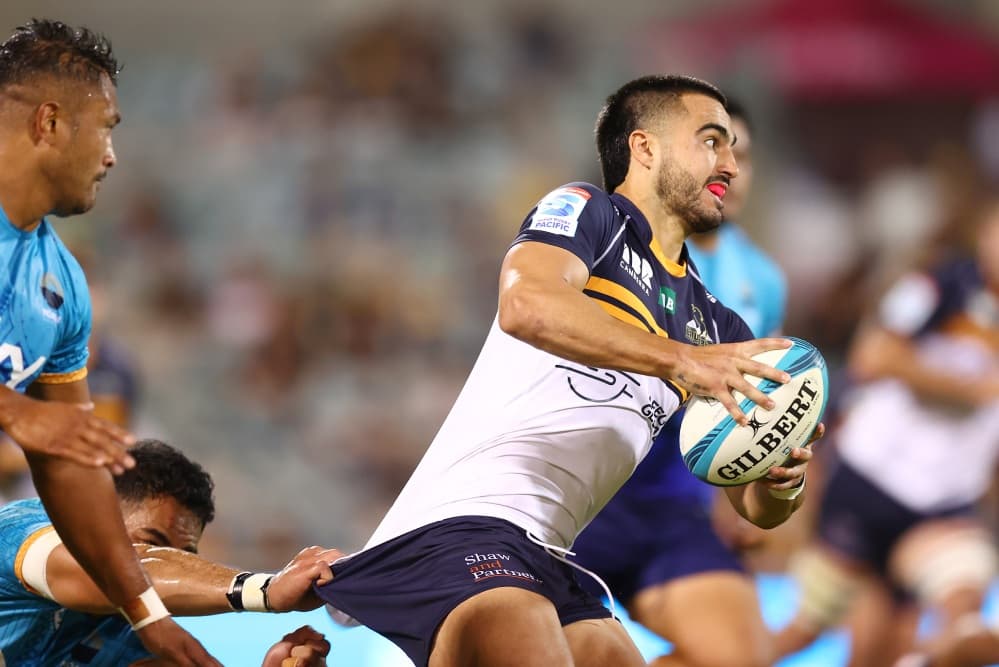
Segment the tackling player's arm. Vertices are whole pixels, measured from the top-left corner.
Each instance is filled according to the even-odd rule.
[[[744,372],[786,383],[789,379],[786,373],[749,359],[754,355],[769,350],[786,348],[790,343],[783,339],[760,339],[726,345],[692,346],[663,338],[617,320],[605,312],[582,292],[589,277],[589,270],[581,259],[570,251],[540,242],[527,241],[516,244],[507,254],[501,271],[499,290],[499,323],[502,330],[514,337],[558,356],[591,366],[625,371],[671,379],[691,393],[716,398],[742,424],[746,420],[731,393],[737,390],[764,408],[771,407],[770,399],[744,379]]]
[[[313,592],[312,583],[324,584],[332,580],[331,562],[343,555],[338,551],[314,546],[302,550],[278,573],[240,576],[241,571],[206,559],[189,551],[150,544],[135,544],[135,549],[157,592],[169,611],[175,615],[190,616],[217,614],[235,610],[284,612],[291,611],[307,611],[318,608],[323,603]],[[47,556],[45,571],[45,581],[52,600],[68,608],[94,614],[114,614],[118,609],[100,591],[65,547],[57,544]]]
[[[34,484],[54,526],[67,547],[97,586],[117,608],[133,609],[151,587],[128,538],[111,476],[107,469],[82,465],[71,459],[62,458],[44,449],[25,449]],[[199,643],[171,619],[167,616],[143,626],[137,632],[145,647],[158,656],[169,657],[181,666],[200,665],[215,667],[220,664],[206,653]],[[69,412],[90,416],[78,407],[90,404],[89,390],[85,378],[73,382],[58,384],[34,383],[30,389],[32,394],[43,401],[33,402],[62,409],[53,413],[67,418],[64,423],[49,424],[55,431],[54,440],[68,435],[61,429],[68,424],[79,424],[69,417]],[[40,436],[45,430],[43,411],[35,417],[43,419],[43,424],[30,426]],[[140,604],[138,608],[145,612],[148,608]],[[143,619],[129,619],[134,623]]]

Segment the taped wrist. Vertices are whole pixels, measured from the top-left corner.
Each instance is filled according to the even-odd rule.
[[[148,589],[123,607],[119,608],[119,612],[127,619],[134,631],[139,630],[157,621],[170,616],[169,612],[153,587],[151,585]]]
[[[783,500],[792,500],[796,498],[801,494],[805,487],[805,479],[803,476],[799,485],[786,489],[778,489],[768,488],[769,493],[772,497]]]
[[[267,598],[267,589],[274,575],[267,573],[261,573],[241,572],[234,577],[230,584],[226,597],[233,611],[254,611],[263,612],[272,611]]]

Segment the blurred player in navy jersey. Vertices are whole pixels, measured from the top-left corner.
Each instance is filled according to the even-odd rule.
[[[597,121],[597,143],[608,191],[586,183],[571,183],[546,194],[528,215],[501,268],[498,313],[478,359],[454,407],[414,473],[363,551],[333,565],[335,579],[318,591],[334,608],[393,640],[418,666],[637,666],[645,663],[631,640],[596,597],[582,590],[566,555],[577,535],[633,472],[668,419],[691,393],[715,397],[745,424],[731,393],[736,389],[763,406],[773,404],[742,377],[747,372],[786,382],[787,375],[749,359],[764,350],[788,347],[783,339],[754,340],[745,323],[704,289],[684,246],[686,236],[718,227],[728,186],[738,174],[725,98],[713,85],[686,76],[648,76],[628,83],[609,98]],[[755,524],[768,527],[784,522],[802,502],[801,489],[810,450],[796,448],[792,467],[771,469],[770,478],[726,490],[733,505]]]
[[[817,546],[803,553],[793,565],[802,591],[797,616],[778,636],[782,654],[799,650],[840,620],[861,585],[877,586],[882,607],[878,613],[865,612],[863,624],[853,624],[851,667],[884,667],[914,641],[893,631],[910,607],[937,612],[937,632],[916,652],[897,664],[909,667],[963,667],[999,664],[999,637],[979,616],[983,598],[997,571],[997,556],[992,537],[974,509],[992,481],[999,449],[999,203],[988,209],[976,240],[976,256],[945,261],[926,271],[915,271],[899,279],[884,295],[871,321],[858,332],[850,353],[849,370],[858,384],[847,398],[844,420],[834,436],[839,459],[828,480],[819,515]]]
[[[331,576],[326,561],[341,554],[315,546],[304,549],[277,574],[248,573],[203,559],[196,554],[202,533],[214,516],[213,482],[206,472],[179,451],[157,440],[140,441],[131,451],[138,465],[114,479],[129,534],[171,612],[183,615],[200,615],[230,612],[237,608],[249,611],[282,611],[315,609],[320,603],[310,588],[313,581]],[[38,499],[26,499],[0,508],[0,521],[4,528],[0,537],[0,656],[6,664],[22,666],[99,667],[146,664],[150,655],[131,628],[62,545]],[[305,626],[283,638],[268,653],[263,667],[322,667],[329,646],[320,633]]]
[[[90,414],[91,402],[86,378],[87,346],[91,325],[90,301],[83,271],[59,239],[46,216],[72,216],[91,209],[101,182],[116,162],[110,134],[120,119],[116,91],[118,65],[107,40],[87,30],[76,30],[56,21],[32,20],[0,45],[0,250],[6,278],[0,289],[0,428],[22,447],[30,465],[34,484],[66,546],[111,601],[139,625],[146,621],[156,594],[139,563],[125,530],[109,470],[119,473],[134,463],[125,449],[132,439],[123,429]],[[142,625],[139,636],[151,652],[181,665],[218,665],[193,638],[167,616]]]
[[[605,579],[616,598],[624,603],[634,620],[673,643],[673,652],[656,660],[654,665],[694,667],[762,667],[773,664],[774,653],[770,636],[760,613],[754,582],[745,572],[736,553],[720,539],[712,525],[711,508],[717,490],[694,477],[683,462],[678,444],[681,410],[667,423],[638,469],[575,542],[576,561]],[[733,223],[741,214],[752,181],[751,128],[744,109],[730,99],[728,106],[732,129],[739,141],[732,147],[740,172],[725,195],[725,222],[717,229],[689,237],[687,247],[698,274],[712,294],[740,315],[756,336],[777,335],[782,327],[786,298],[786,283],[780,268]]]
[[[135,363],[125,346],[111,333],[108,321],[110,304],[109,300],[107,276],[93,248],[86,246],[70,248],[88,277],[92,306],[92,328],[88,346],[87,378],[95,415],[126,428],[133,428],[139,401],[140,385]]]

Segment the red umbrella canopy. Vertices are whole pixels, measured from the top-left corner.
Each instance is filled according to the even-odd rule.
[[[683,62],[706,66],[715,72],[742,71],[748,65],[792,99],[865,98],[918,94],[938,94],[982,97],[999,92],[999,44],[970,24],[960,24],[917,7],[886,0],[777,0],[765,4],[713,12],[710,17],[687,21],[675,21],[657,26],[652,49],[655,62]]]

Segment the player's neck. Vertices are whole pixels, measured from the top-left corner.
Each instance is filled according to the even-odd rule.
[[[686,230],[680,218],[667,212],[658,196],[653,193],[645,193],[638,191],[626,181],[615,191],[631,201],[643,214],[651,227],[653,234],[653,242],[657,244],[664,257],[674,262],[679,262],[684,241],[687,235]]]
[[[10,152],[7,146],[0,145],[0,206],[12,226],[24,231],[32,231],[38,227],[43,216],[49,212],[52,207],[47,194],[49,188],[41,187],[37,177],[26,170],[17,168],[23,160]]]

